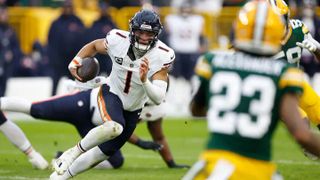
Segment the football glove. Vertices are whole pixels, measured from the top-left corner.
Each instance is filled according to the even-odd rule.
[[[175,168],[179,169],[186,168],[190,168],[190,166],[188,165],[181,164],[177,164],[173,161],[175,160],[172,160],[167,162],[167,166],[170,168]]]
[[[303,148],[303,152],[305,156],[311,160],[315,161],[320,159],[319,158],[313,154],[304,149]]]
[[[311,52],[312,52],[312,53],[316,51],[320,46],[319,42],[314,39],[309,32],[305,37],[305,39],[301,42],[297,42],[296,45],[302,48],[306,49]]]
[[[136,143],[137,146],[143,149],[148,150],[160,151],[163,147],[163,145],[150,141],[146,141],[139,139],[138,140]]]

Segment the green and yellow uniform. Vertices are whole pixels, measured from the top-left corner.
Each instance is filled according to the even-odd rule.
[[[291,19],[289,25],[289,30],[282,44],[282,50],[274,57],[277,59],[286,59],[290,63],[296,65],[298,68],[300,61],[302,52],[302,48],[296,45],[296,42],[302,42],[306,36],[309,32],[306,26],[299,20],[295,19]],[[300,99],[299,106],[300,104],[300,111],[303,117],[303,118],[308,117],[308,119],[316,125],[320,125],[320,99],[316,92],[312,88],[308,82],[305,82],[304,87],[305,90],[304,93]]]
[[[271,143],[272,135],[277,125],[279,117],[279,107],[282,96],[286,93],[301,93],[303,90],[303,72],[284,61],[275,61],[271,58],[256,57],[236,51],[234,54],[222,54],[216,55],[209,53],[201,57],[196,67],[196,73],[200,78],[201,82],[200,87],[201,94],[205,94],[207,100],[205,103],[208,108],[207,115],[208,127],[210,134],[207,146],[207,150],[203,153],[199,162],[199,172],[194,179],[205,179],[213,175],[219,178],[232,179],[265,179],[270,179],[276,171],[276,166],[270,162],[271,156]]]
[[[304,40],[305,36],[309,32],[306,26],[299,20],[295,19],[291,19],[289,23],[289,29],[287,34],[283,42],[282,43],[281,51],[275,55],[275,59],[286,59],[290,64],[294,64],[297,66],[299,66],[300,61],[302,53],[302,48],[296,45],[296,42],[301,42]]]

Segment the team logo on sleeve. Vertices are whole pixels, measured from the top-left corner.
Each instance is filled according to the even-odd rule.
[[[124,64],[123,63],[123,58],[117,57],[115,57],[115,62],[119,64],[120,65]]]

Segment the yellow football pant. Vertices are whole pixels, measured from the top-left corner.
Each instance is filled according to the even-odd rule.
[[[300,110],[300,114],[301,113],[303,118],[305,118],[307,116],[310,121],[316,125],[319,125],[320,123],[320,98],[317,94],[312,88],[309,84],[310,83],[305,83],[303,87],[305,89],[303,89],[304,91],[299,101],[299,105],[302,110]]]
[[[183,180],[188,179],[200,180],[211,179],[246,180],[271,180],[276,172],[276,165],[268,161],[263,161],[245,157],[229,151],[217,150],[210,150],[204,152],[201,156],[199,161],[194,165],[184,177]]]

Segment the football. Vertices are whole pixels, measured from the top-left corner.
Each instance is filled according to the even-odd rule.
[[[82,60],[82,66],[77,69],[77,74],[82,78],[82,82],[86,82],[93,79],[94,78],[98,75],[100,68],[99,63],[97,59],[93,57],[87,57]]]

